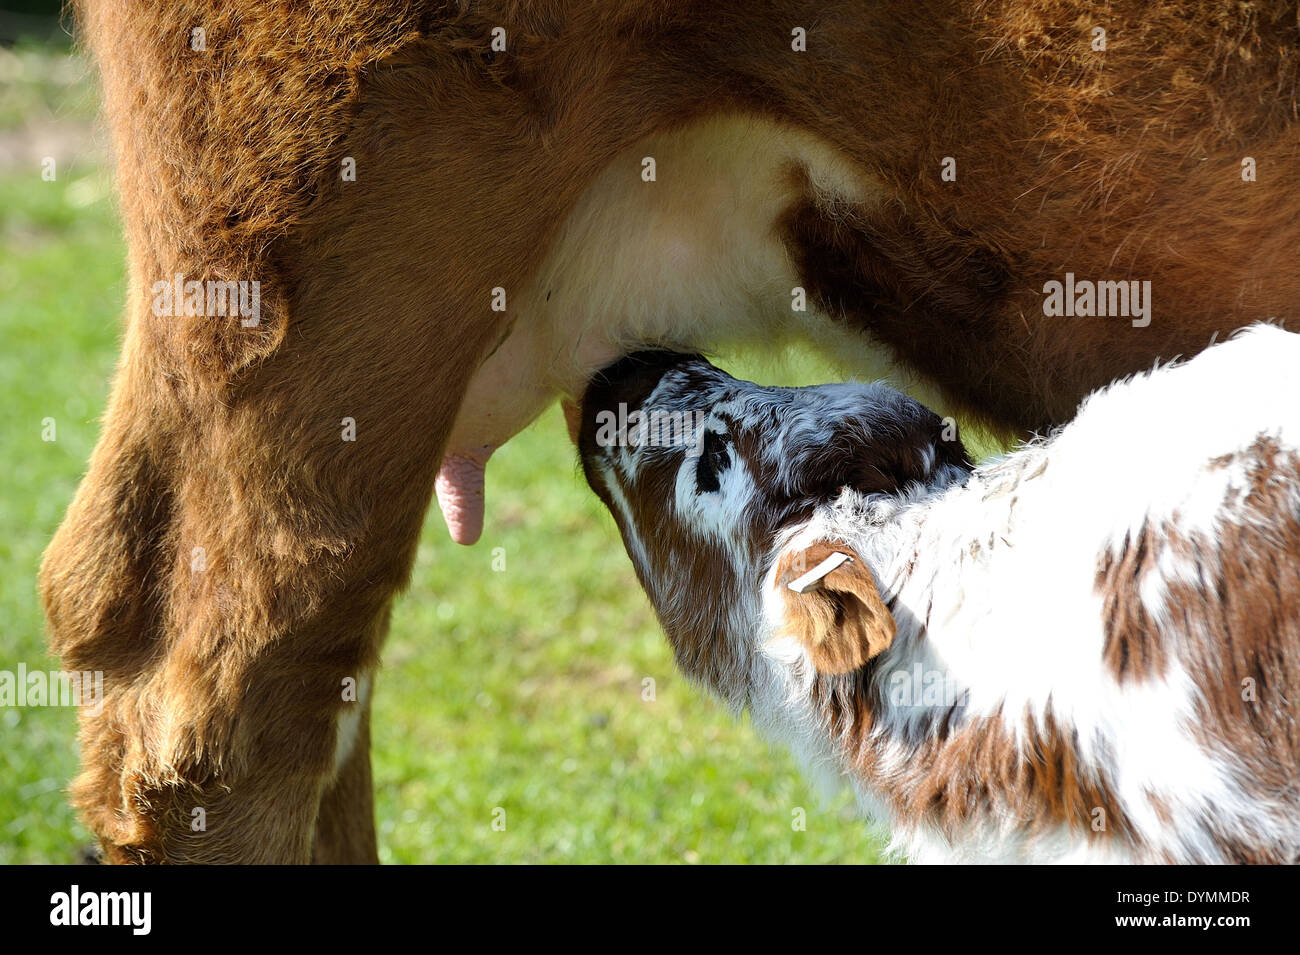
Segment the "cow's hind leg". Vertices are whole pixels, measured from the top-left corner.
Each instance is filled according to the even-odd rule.
[[[356,279],[344,287],[365,290],[365,306],[334,288],[302,288],[298,302],[303,317],[280,349],[212,403],[197,409],[180,405],[131,335],[100,446],[43,566],[42,583],[54,648],[69,669],[103,671],[106,699],[82,713],[83,774],[73,786],[74,800],[102,842],[108,861],[289,862],[324,861],[374,861],[375,850],[368,781],[366,676],[375,670],[388,604],[407,579],[442,448],[470,373],[490,340],[501,333],[487,322],[430,352],[425,290]],[[357,706],[363,707],[355,738],[340,759],[340,730],[351,732]],[[386,262],[399,256],[375,239],[368,251]]]
[[[472,373],[524,315],[518,301],[556,232],[595,174],[666,120],[647,113],[639,72],[623,84],[566,77],[563,84],[597,91],[550,119],[495,60],[469,52],[493,24],[457,20],[455,44],[443,36],[414,38],[364,77],[348,110],[349,126],[310,150],[312,173],[277,219],[255,194],[246,204],[221,205],[230,159],[179,168],[173,153],[141,146],[130,135],[205,110],[210,98],[184,105],[184,92],[244,74],[212,70],[145,83],[155,65],[149,59],[110,71],[105,96],[130,146],[119,150],[132,252],[133,291],[126,348],[100,445],[44,564],[42,585],[54,648],[69,667],[105,671],[103,708],[83,713],[83,771],[73,795],[112,860],[289,861],[373,857],[373,832],[346,819],[367,814],[364,733],[337,769],[340,726],[348,726],[347,683],[375,670],[386,607],[408,577],[439,461]],[[258,281],[267,315],[249,327],[230,317],[156,314],[149,289],[182,273],[185,279]],[[132,5],[99,5],[91,29],[108,63],[156,33]],[[201,230],[176,238],[194,210],[178,204],[197,184],[210,187]],[[140,106],[164,80],[179,98],[160,118]],[[255,163],[240,170],[242,185],[268,181]],[[586,49],[591,33],[576,26],[564,45]],[[111,44],[120,24],[133,25],[135,43]],[[287,142],[314,130],[286,121]],[[355,159],[357,176],[344,180],[337,169]],[[296,101],[289,117],[316,114]],[[248,131],[238,125],[228,141],[243,142]],[[295,35],[271,25],[266,36]]]

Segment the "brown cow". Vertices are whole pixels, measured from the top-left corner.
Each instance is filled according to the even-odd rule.
[[[310,5],[264,0],[79,0],[80,28],[101,69],[131,254],[124,350],[101,441],[41,572],[53,646],[69,668],[105,672],[104,710],[85,714],[75,800],[113,861],[374,861],[366,686],[383,638],[389,603],[406,580],[435,479],[453,537],[472,542],[481,518],[482,462],[557,395],[577,395],[591,371],[641,341],[695,349],[797,336],[896,359],[937,385],[951,401],[1007,429],[1039,428],[1067,419],[1085,392],[1259,318],[1294,321],[1297,292],[1300,27],[1295,3],[1115,1],[1100,9],[1067,0],[699,0],[619,0],[455,3],[395,0]],[[202,807],[208,831],[191,831],[192,810]],[[340,698],[346,680],[359,685],[358,704]]]

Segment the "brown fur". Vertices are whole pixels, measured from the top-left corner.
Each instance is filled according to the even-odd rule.
[[[881,599],[876,582],[865,562],[847,545],[820,541],[804,549],[786,554],[776,568],[776,581],[786,606],[786,615],[791,631],[807,648],[813,664],[820,673],[839,674],[852,672],[889,647],[896,632],[896,623]],[[817,588],[807,593],[796,593],[789,590],[790,582],[838,551],[852,558],[827,574]]]
[[[896,820],[907,825],[930,824],[943,833],[968,829],[971,821],[984,821],[993,827],[1011,819],[1024,834],[1041,834],[1060,826],[1098,839],[1129,838],[1130,827],[1108,778],[1086,772],[1076,742],[1051,716],[1040,726],[1026,716],[1023,727],[1024,741],[1018,740],[1002,714],[913,742],[897,740],[907,754],[901,769],[889,770],[879,757],[879,746],[863,745],[871,721],[860,719],[845,735],[843,745],[855,759],[855,768],[874,784],[893,807]]]
[[[1131,839],[1131,827],[1105,771],[1088,771],[1073,733],[1049,713],[1041,724],[1025,713],[1019,738],[1013,730],[1013,715],[1001,713],[976,721],[959,719],[961,704],[955,704],[936,728],[909,739],[905,733],[883,737],[873,714],[887,705],[870,663],[854,674],[819,667],[813,695],[826,727],[855,773],[890,805],[894,819],[905,827],[931,826],[941,832],[969,831],[972,821],[996,828],[1011,820],[1021,834],[1047,834],[1060,827],[1098,839]]]
[[[1110,3],[1102,20],[1067,0],[752,2],[449,3],[396,0],[305,6],[276,0],[78,0],[80,32],[100,65],[131,254],[126,339],[101,441],[41,571],[52,646],[70,668],[104,670],[109,699],[102,716],[83,716],[83,771],[73,795],[112,860],[307,861],[315,840],[372,859],[368,794],[331,773],[340,681],[375,666],[388,602],[406,581],[437,464],[470,373],[507,327],[488,307],[490,287],[520,287],[592,177],[640,139],[710,113],[751,111],[815,132],[894,196],[882,209],[829,208],[810,197],[785,217],[784,234],[815,298],[971,409],[1006,426],[1033,427],[1066,419],[1085,392],[1157,358],[1199,351],[1213,335],[1269,315],[1291,321],[1300,292],[1295,178],[1298,26],[1295,3]],[[1043,318],[1037,290],[1068,268],[1083,277],[1149,278],[1157,285],[1153,325]],[[263,322],[153,317],[148,287],[178,272],[190,279],[260,280]],[[498,24],[509,29],[510,53],[491,54],[487,35]],[[1110,31],[1106,54],[1087,49],[1094,21]],[[793,25],[809,28],[808,53],[788,52]],[[1259,182],[1239,180],[1242,155],[1259,160]],[[339,182],[341,157],[357,158],[358,182]],[[939,160],[957,157],[958,182],[940,182]],[[192,833],[189,812],[208,807],[209,831]],[[356,418],[357,442],[338,440],[342,417]],[[188,49],[192,27],[206,29],[207,53]],[[191,571],[193,547],[206,550],[207,570]],[[355,838],[336,835],[348,817],[360,828]]]
[[[1281,450],[1274,441],[1263,437],[1241,456],[1250,463],[1250,485],[1237,504],[1235,519],[1225,522],[1213,541],[1171,534],[1170,546],[1197,557],[1205,570],[1199,585],[1180,580],[1169,584],[1168,606],[1186,622],[1187,632],[1198,636],[1179,649],[1189,672],[1206,674],[1206,691],[1198,702],[1199,732],[1205,744],[1231,754],[1250,790],[1263,799],[1283,801],[1294,794],[1300,781],[1283,767],[1300,766],[1300,727],[1295,718],[1294,688],[1300,681],[1300,617],[1300,503],[1294,491],[1300,456]],[[1259,844],[1224,835],[1223,840],[1228,857],[1243,863],[1295,863],[1297,858],[1261,857]]]
[[[1165,674],[1167,649],[1158,642],[1159,628],[1151,618],[1141,597],[1141,584],[1148,573],[1157,572],[1160,548],[1170,539],[1168,528],[1157,535],[1144,523],[1135,540],[1126,540],[1118,556],[1107,552],[1100,561],[1095,588],[1103,597],[1103,618],[1105,625],[1104,661],[1119,683],[1161,678]]]
[[[656,607],[663,629],[670,635],[675,661],[686,675],[705,686],[726,688],[733,685],[739,662],[733,643],[716,637],[719,622],[710,603],[686,601],[670,609]],[[717,595],[726,603],[735,584],[720,569],[726,566],[726,556],[715,543],[671,538],[667,535],[656,535],[646,544],[650,568],[636,567],[642,585],[648,588],[652,577],[669,567],[677,568],[699,583],[702,593]],[[652,465],[641,469],[636,480],[619,488],[639,522],[662,520],[662,502],[668,498],[675,479],[671,467]],[[591,486],[614,514],[608,490],[598,481]],[[738,707],[741,701],[738,697],[731,700]]]
[[[1147,527],[1116,556],[1104,559],[1098,575],[1098,591],[1105,601],[1107,628],[1106,660],[1119,680],[1141,680],[1161,677],[1168,654],[1178,654],[1188,672],[1202,674],[1207,689],[1198,698],[1200,738],[1207,746],[1232,753],[1234,760],[1250,768],[1242,774],[1259,797],[1272,800],[1297,787],[1297,781],[1276,768],[1300,764],[1300,730],[1292,716],[1293,705],[1281,688],[1293,685],[1300,674],[1295,608],[1300,605],[1300,505],[1293,490],[1300,459],[1282,450],[1275,441],[1261,436],[1248,450],[1213,461],[1215,467],[1246,466],[1250,487],[1230,503],[1214,541],[1188,536],[1175,526]],[[1175,647],[1157,643],[1158,628],[1143,607],[1141,588],[1146,574],[1158,566],[1162,556],[1173,556],[1175,565],[1196,570],[1196,580],[1165,574],[1165,609],[1187,638]],[[1254,850],[1223,838],[1226,853],[1243,861],[1293,861],[1288,859],[1260,860],[1250,855]]]

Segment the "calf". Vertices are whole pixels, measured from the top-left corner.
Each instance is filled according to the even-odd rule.
[[[586,392],[578,437],[586,478],[614,515],[633,563],[685,672],[789,745],[807,766],[849,779],[863,809],[892,823],[896,848],[915,861],[1295,862],[1300,853],[1300,520],[1300,336],[1259,325],[1181,365],[1166,366],[1096,392],[1062,430],[972,471],[954,429],[915,401],[875,384],[771,389],[733,379],[699,357],[661,352],[630,355],[596,378]],[[668,420],[688,421],[697,428],[686,442],[662,441],[654,426]]]

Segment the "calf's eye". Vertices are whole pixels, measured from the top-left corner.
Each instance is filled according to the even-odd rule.
[[[727,439],[717,432],[707,431],[704,436],[703,447],[696,466],[696,484],[698,493],[717,492],[720,488],[719,473],[730,465],[730,458],[726,447]]]

